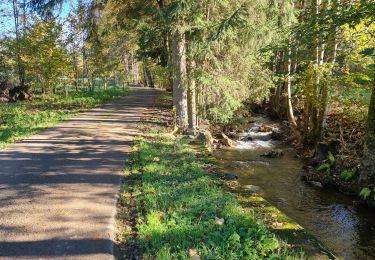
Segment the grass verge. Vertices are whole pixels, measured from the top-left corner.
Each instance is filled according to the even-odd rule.
[[[4,148],[5,146],[18,140],[22,139],[47,127],[53,126],[59,121],[67,119],[73,115],[84,110],[92,108],[102,104],[110,102],[129,93],[128,89],[112,89],[105,91],[76,93],[66,97],[61,95],[45,96],[37,96],[33,102],[21,102],[5,104],[0,104],[0,148]]]
[[[213,175],[207,172],[208,161],[205,156],[199,156],[191,149],[186,140],[167,135],[153,135],[152,137],[139,142],[134,153],[134,158],[131,169],[126,172],[126,178],[121,196],[122,203],[127,205],[121,208],[119,217],[124,225],[119,234],[120,243],[127,245],[123,253],[137,252],[138,256],[126,255],[126,258],[157,259],[286,259],[301,258],[301,255],[292,253],[288,245],[268,230],[258,215],[251,210],[243,208],[232,194],[223,189],[223,182]]]

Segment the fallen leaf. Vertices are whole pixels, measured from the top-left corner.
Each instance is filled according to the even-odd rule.
[[[160,160],[160,158],[158,157],[154,157],[153,160],[155,162],[159,162]]]
[[[163,222],[164,220],[164,213],[162,212],[159,213],[159,218],[160,222]]]
[[[199,260],[201,259],[199,254],[198,253],[196,249],[189,249],[189,256],[194,260]]]

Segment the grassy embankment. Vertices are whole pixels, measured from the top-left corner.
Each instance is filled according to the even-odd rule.
[[[225,191],[224,183],[208,170],[210,163],[209,158],[193,150],[186,140],[167,135],[156,134],[139,142],[134,153],[132,168],[127,170],[123,187],[121,204],[119,215],[123,225],[119,235],[120,243],[125,244],[123,251],[128,257],[135,252],[144,259],[214,259],[282,259],[301,258],[301,254],[292,252],[287,244],[275,236],[263,223],[261,215],[249,208],[241,207],[238,201],[233,194]]]
[[[94,108],[95,106],[110,102],[129,93],[129,89],[110,89],[106,91],[74,93],[67,97],[62,95],[44,96],[36,96],[32,102],[20,102],[5,104],[0,104],[0,148],[2,148],[9,144],[26,137],[43,129],[54,125],[60,121],[68,118],[77,113],[87,109]]]
[[[226,181],[218,178],[222,170],[218,161],[212,157],[202,143],[195,142],[168,134],[161,134],[169,131],[166,127],[159,128],[152,125],[148,127],[158,134],[150,134],[136,144],[132,158],[127,163],[124,182],[119,202],[117,243],[119,247],[119,258],[132,259],[273,259],[302,259],[306,258],[321,259],[335,258],[333,254],[295,222],[263,199],[260,195],[241,188],[236,181]],[[166,125],[170,125],[172,101],[169,95],[164,94],[158,97],[157,106],[160,110],[157,120]]]

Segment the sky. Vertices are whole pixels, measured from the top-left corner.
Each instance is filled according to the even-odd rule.
[[[14,34],[14,28],[13,11],[11,1],[4,0],[0,0],[0,37],[7,35],[11,35]],[[63,7],[55,12],[58,16],[60,20],[64,20],[67,16],[72,8],[76,3],[76,0],[69,0],[71,1],[67,1],[61,6]]]

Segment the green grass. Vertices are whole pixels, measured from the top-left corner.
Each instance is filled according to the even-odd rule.
[[[156,135],[151,138],[139,142],[135,152],[133,166],[126,176],[138,176],[139,180],[136,186],[133,181],[129,184],[125,181],[122,194],[123,201],[135,200],[139,214],[137,218],[137,238],[120,238],[120,240],[139,244],[143,259],[192,259],[192,253],[196,253],[202,259],[275,259],[298,258],[291,256],[287,244],[279,239],[267,229],[258,215],[241,207],[235,197],[223,189],[223,183],[212,174],[208,174],[205,169],[206,159],[196,157],[194,152],[184,140],[176,139],[169,135]],[[217,219],[224,219],[224,224],[218,223]],[[132,233],[130,232],[122,232],[123,237]]]
[[[81,111],[92,108],[98,105],[110,102],[129,93],[128,89],[123,90],[119,89],[111,89],[106,91],[74,93],[67,97],[62,95],[40,96],[35,97],[34,101],[30,102],[20,102],[5,104],[0,104],[0,149],[11,143],[24,138],[45,128],[54,125],[60,121],[64,120]]]

